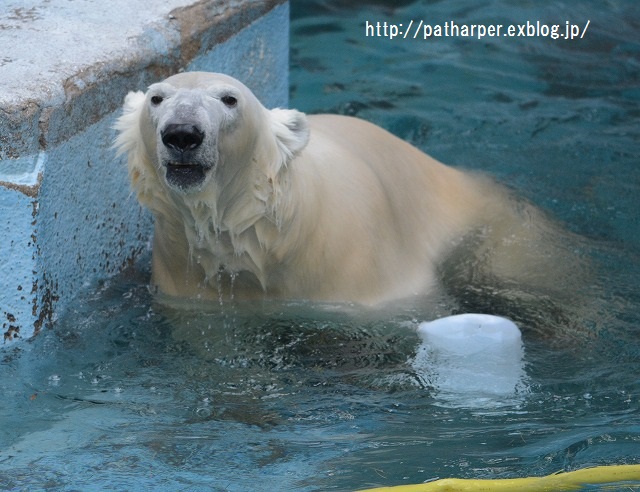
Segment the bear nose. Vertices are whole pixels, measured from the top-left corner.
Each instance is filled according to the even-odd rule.
[[[161,133],[161,138],[164,145],[172,149],[182,152],[194,149],[201,145],[204,139],[204,132],[203,132],[195,126],[190,124],[168,124]]]

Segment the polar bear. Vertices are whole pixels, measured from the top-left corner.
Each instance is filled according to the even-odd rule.
[[[295,110],[265,108],[248,88],[233,78],[217,73],[191,72],[177,74],[149,87],[147,93],[131,92],[126,97],[123,114],[116,123],[118,149],[128,155],[129,178],[140,202],[152,211],[155,219],[152,259],[152,285],[164,295],[191,299],[262,298],[352,302],[371,305],[432,292],[438,285],[442,266],[466,245],[473,244],[475,264],[491,271],[490,275],[513,279],[520,275],[547,278],[528,260],[548,256],[548,225],[535,208],[513,200],[508,192],[488,179],[448,167],[377,126],[357,118],[334,115],[306,115]],[[456,264],[466,263],[466,252]]]

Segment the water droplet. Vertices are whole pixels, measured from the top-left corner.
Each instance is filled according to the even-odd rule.
[[[201,407],[196,409],[196,413],[198,416],[202,418],[206,418],[210,416],[211,415],[211,411],[209,408]]]

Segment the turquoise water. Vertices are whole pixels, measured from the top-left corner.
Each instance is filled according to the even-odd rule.
[[[597,267],[591,309],[578,337],[552,339],[527,335],[525,318],[524,356],[516,370],[523,372],[514,391],[497,394],[484,391],[493,374],[478,361],[478,393],[463,389],[445,394],[437,378],[448,368],[420,365],[421,343],[414,330],[418,322],[459,311],[462,306],[447,298],[434,299],[419,307],[398,305],[393,311],[367,311],[351,306],[272,303],[210,306],[204,312],[176,310],[156,304],[147,291],[148,259],[142,259],[136,267],[81,294],[72,310],[61,317],[54,328],[15,349],[4,350],[0,364],[0,490],[347,490],[424,482],[438,477],[513,478],[600,465],[640,463],[640,227],[638,219],[640,188],[640,40],[640,8],[632,1],[586,1],[570,5],[553,2],[402,2],[391,8],[382,2],[351,9],[346,1],[317,1],[292,5],[291,105],[304,111],[354,114],[382,125],[448,164],[488,172],[562,221],[567,229],[582,236],[582,247]],[[583,40],[526,39],[391,39],[365,37],[365,22],[409,23],[420,19],[434,23],[450,20],[460,23],[590,22]],[[640,480],[619,486],[613,490],[640,489]],[[551,316],[542,304],[534,316]]]

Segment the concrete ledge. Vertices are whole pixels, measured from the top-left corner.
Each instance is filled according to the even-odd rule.
[[[147,249],[152,229],[150,216],[138,206],[129,189],[124,163],[115,159],[112,127],[127,91],[141,89],[180,70],[207,70],[227,73],[245,82],[267,106],[286,106],[288,90],[288,3],[284,0],[127,0],[72,2],[65,0],[7,0],[0,9],[0,78],[4,85],[0,95],[0,229],[4,235],[0,245],[0,321],[5,344],[16,338],[26,338],[37,332],[73,299],[79,289],[98,278],[113,275]]]

